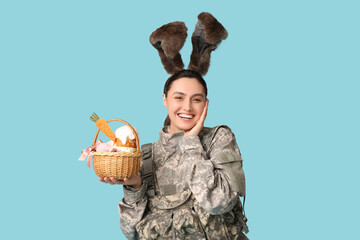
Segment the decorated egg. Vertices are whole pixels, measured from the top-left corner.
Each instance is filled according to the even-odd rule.
[[[99,152],[109,152],[109,147],[108,143],[101,143],[96,147],[96,151]]]

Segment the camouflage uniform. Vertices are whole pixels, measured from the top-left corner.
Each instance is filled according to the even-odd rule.
[[[152,145],[155,196],[151,197],[146,193],[148,182],[144,181],[141,188],[136,190],[124,185],[124,197],[119,205],[121,229],[128,239],[248,239],[242,232],[247,232],[247,227],[242,214],[242,207],[239,197],[245,195],[245,178],[242,166],[242,159],[233,132],[226,126],[219,126],[215,128],[208,128],[204,127],[198,136],[184,136],[184,131],[173,134],[166,133],[168,128],[160,130],[160,139]]]

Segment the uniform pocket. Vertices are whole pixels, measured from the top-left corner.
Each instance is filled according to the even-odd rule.
[[[206,239],[204,231],[198,218],[190,209],[184,208],[173,212],[173,227],[175,231],[176,240],[177,239]]]
[[[145,217],[136,225],[136,229],[139,235],[140,239],[161,239],[161,237],[165,238],[169,238],[172,237],[172,213],[169,211],[160,212],[152,213],[151,212]]]

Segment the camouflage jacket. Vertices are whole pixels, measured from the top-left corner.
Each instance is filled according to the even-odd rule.
[[[190,136],[184,137],[184,131],[173,134],[166,133],[167,129],[160,130],[160,139],[153,144],[152,150],[155,188],[155,196],[149,197],[146,192],[148,183],[145,181],[140,189],[136,190],[124,185],[124,197],[119,204],[121,229],[128,239],[248,239],[242,232],[247,232],[247,227],[242,214],[242,206],[238,196],[245,196],[245,178],[242,166],[242,158],[233,133],[227,126],[220,126],[213,128],[204,127],[198,136]]]

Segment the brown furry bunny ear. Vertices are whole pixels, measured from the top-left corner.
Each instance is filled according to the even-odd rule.
[[[203,12],[198,15],[198,21],[196,25],[195,30],[192,36],[192,40],[193,50],[191,56],[190,63],[188,69],[196,71],[203,75],[207,73],[210,63],[210,56],[211,52],[215,50],[221,42],[223,40],[227,38],[228,34],[227,30],[223,26],[217,19],[213,17],[210,13]]]
[[[187,35],[187,28],[183,22],[174,22],[164,25],[153,32],[150,37],[150,43],[157,49],[163,65],[168,74],[173,74],[181,70],[183,70],[184,66],[181,56],[179,52],[183,46],[185,42]]]

